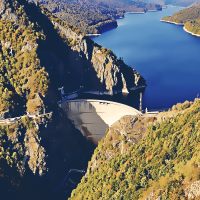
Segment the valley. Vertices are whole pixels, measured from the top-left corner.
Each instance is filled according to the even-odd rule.
[[[181,27],[159,21],[163,16],[171,15],[183,8],[169,6],[161,12],[146,12],[152,9],[161,10],[160,6],[156,4],[133,3],[120,1],[118,8],[113,8],[111,1],[107,4],[110,9],[106,10],[106,4],[101,1],[95,9],[88,1],[84,8],[93,12],[99,11],[97,15],[99,19],[103,17],[103,10],[113,13],[106,17],[104,22],[111,19],[116,24],[116,18],[125,17],[117,19],[118,27],[108,31],[97,29],[97,33],[105,32],[97,37],[85,37],[86,32],[82,28],[78,29],[75,25],[60,19],[38,3],[31,3],[24,0],[1,0],[0,5],[0,103],[0,175],[1,197],[8,199],[142,199],[196,199],[199,195],[199,115],[200,108],[199,97],[195,98],[199,91],[199,39],[183,31]],[[78,1],[73,7],[75,15],[86,12],[78,12],[83,1]],[[65,9],[60,5],[51,6],[55,13]],[[138,111],[140,93],[142,93],[142,105],[143,113]],[[128,12],[145,12],[145,14],[134,13],[124,14]],[[75,95],[77,100],[69,99]],[[94,29],[86,33],[94,33]],[[151,112],[155,109],[161,112]],[[122,13],[119,8],[123,8]]]

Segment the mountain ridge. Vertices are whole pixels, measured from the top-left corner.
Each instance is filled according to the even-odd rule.
[[[85,91],[100,91],[105,92],[111,95],[124,89],[128,90],[132,87],[146,86],[145,79],[132,68],[127,66],[122,60],[118,60],[112,51],[95,44],[88,38],[82,35],[81,31],[69,24],[52,15],[47,9],[37,4],[29,3],[24,0],[15,1],[11,0],[2,0],[0,3],[0,39],[1,43],[0,48],[0,109],[1,119],[7,121],[9,117],[16,118],[15,123],[1,123],[0,128],[0,184],[2,188],[2,196],[7,196],[8,199],[19,198],[31,199],[54,198],[52,192],[60,183],[68,170],[79,167],[83,169],[87,167],[87,161],[91,156],[94,146],[91,142],[84,138],[80,131],[76,130],[74,126],[57,104],[62,99],[58,88],[65,86],[65,93],[74,91],[83,86]],[[23,116],[18,120],[19,116]]]
[[[54,14],[61,19],[68,22],[74,26],[74,25],[84,33],[87,34],[100,34],[105,31],[113,28],[117,27],[117,23],[115,19],[122,18],[124,17],[124,13],[129,12],[146,12],[149,10],[162,10],[161,6],[157,4],[153,4],[145,3],[142,1],[103,1],[99,0],[95,1],[82,0],[76,1],[61,1],[57,0],[55,1],[47,0],[49,1],[38,0],[42,5],[47,8]]]
[[[72,191],[71,199],[140,199],[152,200],[159,199],[198,199],[200,193],[199,186],[199,175],[200,171],[199,166],[199,128],[200,106],[199,99],[195,99],[194,103],[186,101],[186,103],[174,105],[170,111],[157,114],[162,118],[158,121],[159,118],[155,115],[149,118],[141,116],[124,116],[117,122],[110,127],[106,135],[101,141],[95,150],[91,160],[88,165],[88,169],[86,174],[82,179],[77,188]],[[142,128],[144,129],[142,134]]]

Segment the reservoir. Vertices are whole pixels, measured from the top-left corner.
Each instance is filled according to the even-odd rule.
[[[193,101],[200,92],[200,58],[199,54],[200,50],[200,38],[195,37],[185,32],[182,26],[161,22],[160,19],[165,16],[169,16],[184,8],[178,7],[174,7],[168,6],[168,8],[157,12],[148,12],[144,14],[125,14],[125,19],[117,19],[118,27],[106,32],[99,36],[90,38],[95,42],[113,51],[118,57],[122,57],[125,63],[134,68],[146,79],[147,87],[143,95],[143,111],[146,107],[149,109],[156,109],[169,108],[173,105],[179,102],[183,102],[186,100]],[[134,105],[130,102],[125,102],[121,101],[121,102],[138,108],[140,104]],[[119,101],[116,99],[111,99],[114,101]]]

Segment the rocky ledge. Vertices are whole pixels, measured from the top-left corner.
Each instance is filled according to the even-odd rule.
[[[77,68],[78,71],[85,71],[81,78],[85,81],[83,81],[83,85],[86,91],[96,92],[97,91],[101,91],[102,94],[107,94],[111,95],[115,94],[119,92],[129,93],[129,91],[142,87],[146,87],[146,82],[144,78],[133,68],[128,66],[124,63],[122,59],[117,59],[116,55],[112,51],[101,46],[95,43],[90,39],[81,35],[79,35],[71,30],[64,27],[60,25],[56,22],[52,21],[53,25],[58,28],[61,34],[65,36],[66,38],[71,39],[71,49],[74,53],[77,52],[80,54],[77,60],[81,60],[82,64],[82,68]]]

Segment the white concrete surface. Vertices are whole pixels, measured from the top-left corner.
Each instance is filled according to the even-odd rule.
[[[111,101],[100,100],[86,99],[80,99],[78,100],[71,100],[68,102],[88,102],[92,104],[92,105],[96,110],[96,112],[101,118],[109,127],[115,122],[125,115],[141,115],[142,113],[136,109],[127,105]]]

